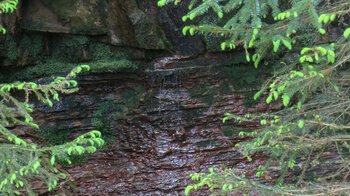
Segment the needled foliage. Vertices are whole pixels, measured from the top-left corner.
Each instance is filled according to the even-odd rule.
[[[16,9],[18,2],[18,0],[4,0],[0,2],[1,15],[2,14],[10,14]],[[0,26],[0,32],[4,34],[6,34],[6,30],[1,24]]]
[[[16,82],[8,84],[0,84],[0,181],[0,193],[9,195],[20,194],[23,192],[30,195],[34,195],[34,191],[31,186],[34,179],[39,179],[47,185],[48,191],[52,190],[59,185],[59,180],[66,178],[67,175],[57,169],[55,163],[59,160],[72,164],[71,159],[73,155],[82,155],[85,153],[91,153],[96,151],[96,146],[102,146],[104,142],[101,138],[101,133],[98,131],[93,131],[86,133],[71,141],[67,142],[60,141],[58,136],[54,140],[50,139],[51,146],[41,146],[31,140],[27,140],[18,136],[11,132],[11,128],[18,125],[32,127],[35,129],[39,128],[30,114],[34,110],[34,105],[30,102],[30,98],[34,96],[40,101],[52,107],[53,105],[53,100],[59,101],[59,93],[72,93],[78,91],[77,82],[73,79],[79,73],[85,69],[90,69],[86,64],[75,68],[65,77],[58,77],[48,84],[38,84],[31,82]],[[23,98],[19,99],[14,97],[13,93],[18,94],[22,94]],[[44,135],[51,134],[47,131]]]
[[[183,21],[198,21],[194,19],[205,18],[201,22],[183,27],[183,35],[205,34],[207,36],[217,36],[221,38],[217,44],[223,50],[241,49],[245,51],[246,60],[256,67],[263,65],[274,68],[273,75],[254,96],[255,101],[261,96],[267,103],[282,103],[285,108],[279,112],[258,114],[250,114],[240,115],[227,113],[222,122],[232,120],[237,124],[248,122],[260,122],[262,128],[253,130],[237,130],[237,137],[251,137],[250,141],[237,143],[236,146],[249,161],[253,160],[253,155],[260,152],[269,157],[268,161],[258,166],[255,171],[241,171],[234,168],[211,168],[208,173],[197,173],[191,174],[192,180],[199,181],[186,187],[185,195],[206,185],[215,194],[234,194],[238,193],[268,195],[333,195],[350,194],[349,177],[350,173],[349,162],[350,147],[349,92],[348,71],[350,56],[350,28],[347,21],[350,10],[350,2],[346,0],[333,1],[325,0],[224,0],[190,0],[189,5],[189,11],[182,17]],[[254,71],[240,75],[236,80],[254,84]],[[184,2],[180,0],[158,0],[158,6],[164,6],[171,2],[179,4]],[[224,127],[224,135],[231,136],[230,132]],[[333,159],[324,155],[332,154]],[[270,181],[267,185],[260,181]],[[275,180],[270,176],[279,176]]]
[[[56,127],[57,128],[49,127],[41,127],[41,128],[37,130],[37,135],[44,140],[43,142],[48,145],[51,146],[62,145],[70,141],[69,136],[72,134],[72,130],[70,130],[66,128]],[[67,156],[57,157],[56,162],[61,165],[66,166],[72,164],[78,164],[83,162],[86,156],[86,152],[82,154],[72,154]],[[103,138],[105,137],[105,133],[101,133],[103,134],[102,139],[106,142],[104,143],[108,142]]]

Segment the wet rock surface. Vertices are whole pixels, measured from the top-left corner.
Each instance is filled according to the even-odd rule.
[[[99,62],[102,67],[106,65],[103,60],[114,60],[110,65],[98,71],[94,70],[78,79],[81,91],[64,97],[51,108],[38,102],[34,117],[42,130],[23,127],[16,128],[15,133],[38,140],[45,145],[49,143],[59,144],[63,140],[70,140],[84,132],[96,129],[101,131],[107,144],[103,150],[88,156],[81,163],[61,168],[71,177],[57,194],[76,195],[182,195],[186,186],[191,183],[189,174],[195,172],[207,172],[209,167],[224,165],[237,168],[245,168],[253,167],[265,158],[257,157],[255,162],[249,165],[234,146],[237,142],[248,139],[236,136],[241,130],[254,128],[259,124],[253,121],[242,126],[233,122],[221,123],[225,112],[230,112],[238,115],[280,109],[280,105],[271,107],[250,99],[264,79],[264,73],[245,63],[245,54],[238,52],[232,53],[208,48],[213,40],[199,36],[182,36],[182,29],[185,25],[181,19],[187,9],[186,2],[180,5],[158,8],[154,1],[133,0],[127,1],[118,0],[114,1],[79,0],[67,1],[36,0],[32,1],[22,1],[16,14],[2,18],[11,32],[7,37],[0,38],[4,40],[0,57],[1,70],[0,79],[7,82],[13,67],[21,66],[24,71],[12,77],[12,80],[35,80],[40,83],[51,80],[55,76],[63,74],[79,63],[89,64]],[[116,53],[124,52],[136,65],[119,69],[115,68],[121,61],[116,61]],[[67,67],[61,66],[62,57],[64,65],[69,62]],[[119,59],[130,59],[120,55]],[[40,137],[46,137],[46,142]]]
[[[247,105],[246,100],[247,93],[255,90],[247,82],[244,86],[237,87],[226,72],[228,68],[233,69],[244,65],[220,66],[186,66],[186,63],[177,63],[173,69],[155,69],[152,64],[140,72],[128,73],[114,73],[94,74],[81,77],[79,81],[81,91],[65,97],[53,109],[42,105],[34,117],[43,128],[56,128],[58,133],[65,129],[74,129],[78,131],[70,136],[72,138],[85,130],[100,129],[104,133],[108,133],[113,140],[106,150],[100,151],[89,156],[80,164],[65,168],[72,177],[75,188],[73,189],[76,195],[183,195],[184,188],[191,182],[189,174],[195,172],[207,172],[209,167],[224,165],[230,167],[241,168],[246,167],[247,161],[234,146],[237,142],[248,139],[236,136],[240,130],[255,128],[258,124],[253,122],[241,125],[230,122],[223,125],[222,118],[225,112],[229,112],[239,115],[260,110],[270,110],[266,105]],[[103,121],[103,127],[97,123]],[[257,163],[264,159],[257,159]]]

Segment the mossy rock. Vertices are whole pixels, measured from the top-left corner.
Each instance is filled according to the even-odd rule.
[[[2,66],[6,65],[10,65],[14,64],[17,59],[19,55],[19,54],[16,37],[12,33],[8,32],[4,37],[1,37],[0,44],[0,56],[4,57],[8,61],[7,63],[3,63]]]
[[[63,36],[52,39],[50,44],[52,49],[49,54],[43,55],[43,37],[39,34],[24,34],[18,43],[15,41],[13,36],[9,36],[8,41],[4,43],[2,47],[6,49],[3,55],[12,60],[14,65],[18,61],[22,62],[23,65],[32,65],[27,67],[6,73],[0,73],[0,78],[3,82],[20,81],[26,81],[39,78],[61,75],[67,73],[72,69],[77,66],[77,63],[84,62],[84,64],[90,65],[92,73],[121,72],[135,72],[139,67],[137,63],[132,62],[126,54],[122,52],[112,52],[111,46],[92,40],[90,37],[77,35],[71,36]]]
[[[259,72],[260,71],[249,65],[233,65],[231,66],[226,66],[222,68],[222,71],[228,80],[237,87],[243,87],[256,86],[259,78],[258,76]]]
[[[60,145],[65,143],[66,141],[67,143],[67,139],[71,134],[72,132],[73,131],[66,128],[54,127],[42,127],[38,130],[37,131],[37,135],[44,139],[47,142],[51,145]]]
[[[49,76],[57,75],[57,73],[62,73],[67,72],[76,67],[72,64],[61,62],[49,61],[45,63],[41,63],[35,66],[25,68],[18,71],[4,74],[0,74],[0,79],[5,82],[22,81],[28,81],[44,77]]]
[[[60,61],[64,61],[68,62],[77,63],[84,61],[84,62],[94,60],[91,56],[92,51],[94,51],[94,47],[96,44],[91,38],[87,36],[73,35],[74,36],[68,35],[70,36],[65,36],[55,37],[50,39],[50,57],[48,58],[54,59]]]
[[[20,55],[17,64],[24,66],[29,64],[37,64],[43,57],[43,47],[44,47],[43,43],[43,39],[42,35],[38,34],[24,34],[19,42],[19,47]]]
[[[138,65],[129,60],[125,59],[120,59],[122,60],[103,60],[86,63],[90,65],[92,74],[93,73],[104,73],[111,72],[109,73],[126,72],[134,72],[139,69]]]
[[[220,92],[220,88],[218,88],[209,83],[204,83],[197,86],[197,85],[190,89],[189,92],[192,98],[197,99],[203,103],[206,103],[208,107],[215,103],[218,99],[222,93]]]
[[[25,68],[15,72],[8,73],[4,73],[0,74],[0,80],[4,82],[23,81],[29,81],[35,79],[46,77],[53,77],[63,75],[71,70],[78,65],[72,63],[52,60],[47,60],[35,66]],[[90,73],[105,73],[109,72],[113,73],[120,72],[133,72],[139,69],[137,65],[128,60],[117,60],[113,61],[105,61],[87,62],[83,64],[90,65],[91,69]]]
[[[235,135],[236,132],[237,134],[237,127],[232,125],[226,125],[221,128],[221,133],[222,131],[223,135],[227,137],[231,137]]]
[[[97,105],[97,106],[93,113],[93,117],[92,121],[94,125],[96,128],[101,130],[104,129],[109,128],[110,124],[113,119],[113,115],[118,111],[125,112],[123,106],[113,101],[107,100]]]
[[[162,28],[155,23],[152,18],[137,8],[133,8],[128,11],[128,16],[132,24],[134,29],[136,42],[138,47],[146,49],[168,50],[172,48],[172,46],[169,41],[168,41]]]
[[[115,118],[116,115],[119,115],[119,117],[127,112],[127,109],[125,105],[116,103],[116,102],[109,100],[107,100],[97,105],[96,109],[94,110],[93,115],[92,122],[96,128],[97,129],[102,133],[102,138],[105,142],[104,146],[101,147],[101,149],[105,149],[107,148],[114,143],[115,137],[111,129],[111,122],[116,119]]]
[[[52,0],[41,0],[42,3],[53,11],[62,23],[68,23],[70,26],[70,31],[73,33],[81,33],[94,35],[97,34],[103,34],[107,33],[106,18],[106,4],[104,1],[90,0],[62,0],[58,1]]]
[[[204,147],[217,146],[216,143],[216,141],[214,140],[206,140],[204,141],[200,141],[196,143],[196,145],[198,148],[202,147],[206,148]]]
[[[134,89],[128,89],[124,91],[121,95],[121,98],[123,102],[129,109],[134,108],[138,106],[139,106],[141,99],[143,95],[146,91],[145,87],[139,86]]]

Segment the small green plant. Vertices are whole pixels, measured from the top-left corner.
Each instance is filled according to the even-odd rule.
[[[267,195],[333,195],[350,194],[348,179],[350,172],[348,165],[348,154],[350,150],[350,131],[349,120],[343,120],[350,112],[349,88],[345,80],[338,78],[340,70],[350,63],[350,28],[345,21],[350,10],[350,2],[346,0],[331,1],[327,0],[223,0],[193,0],[186,2],[179,0],[158,0],[158,6],[164,6],[171,2],[177,4],[188,3],[189,11],[183,16],[182,21],[192,21],[192,24],[183,28],[183,35],[207,34],[216,35],[226,39],[219,44],[222,50],[232,50],[239,47],[244,50],[247,62],[251,62],[255,68],[262,64],[278,68],[272,77],[263,84],[261,90],[254,95],[255,100],[260,97],[268,104],[275,102],[283,103],[284,109],[278,112],[270,113],[240,115],[227,113],[223,120],[224,124],[229,118],[237,123],[254,122],[260,122],[261,128],[253,130],[239,131],[237,137],[249,137],[253,139],[236,145],[248,162],[253,161],[253,155],[258,152],[262,152],[268,156],[268,161],[258,166],[254,176],[244,176],[241,171],[234,168],[211,168],[208,174],[202,173],[195,173],[190,176],[196,182],[186,187],[185,194],[205,186],[216,194],[245,194],[257,193]],[[336,24],[345,31],[332,43],[316,40],[327,40],[328,33],[326,29],[332,29],[332,24]],[[316,172],[315,168],[324,166],[327,159],[324,155],[326,151],[334,154],[339,161],[329,160],[334,167],[328,170],[325,174],[320,171]],[[195,19],[201,20],[200,16],[208,14],[212,16],[214,22],[196,24]],[[279,175],[278,179],[271,182],[274,186],[259,182],[259,180],[270,180],[270,172]],[[271,53],[288,54],[277,62],[270,59]],[[253,73],[241,74],[245,82],[254,81]],[[294,178],[286,178],[288,172],[294,172]],[[302,35],[301,32],[308,32],[308,35]]]
[[[37,132],[37,135],[44,139],[48,144],[49,146],[62,145],[70,141],[68,139],[72,132],[72,130],[67,129],[63,129],[59,127],[57,128],[48,127],[44,128],[40,128]],[[63,159],[57,158],[56,161],[59,164],[64,166],[72,164],[77,164],[82,163],[85,158],[87,153],[82,153],[84,154],[74,154],[67,156],[70,161],[68,163],[67,158],[63,157]],[[104,139],[105,135],[106,134],[102,132],[103,137],[101,137],[105,142],[106,144],[106,140]]]
[[[59,101],[59,92],[64,93],[72,93],[78,90],[76,81],[72,79],[78,74],[85,69],[89,69],[88,65],[81,65],[72,70],[66,77],[58,77],[48,84],[38,84],[31,82],[18,82],[7,84],[0,84],[0,135],[1,139],[0,144],[0,165],[2,169],[0,171],[0,192],[5,193],[10,195],[17,194],[25,190],[29,195],[35,194],[31,188],[31,182],[33,178],[40,179],[47,184],[48,191],[53,190],[58,184],[59,179],[66,178],[65,174],[60,172],[55,166],[56,160],[63,160],[70,164],[71,163],[70,156],[75,155],[81,155],[86,152],[91,153],[96,151],[96,146],[101,146],[105,143],[101,138],[101,133],[97,131],[88,132],[69,142],[51,141],[57,145],[42,147],[30,141],[27,141],[15,135],[6,127],[16,125],[24,125],[39,128],[30,114],[33,110],[34,106],[29,103],[31,95],[35,95],[38,100],[51,106],[53,105],[53,100]],[[24,97],[23,101],[17,100],[11,93],[23,91]]]
[[[127,108],[123,105],[114,103],[113,101],[104,101],[98,105],[93,114],[93,117],[92,121],[95,127],[102,132],[104,141],[105,141],[105,146],[104,144],[103,148],[107,148],[108,146],[112,145],[115,140],[115,137],[112,132],[111,127],[110,128],[112,120],[114,120],[114,113],[118,111],[125,112]]]

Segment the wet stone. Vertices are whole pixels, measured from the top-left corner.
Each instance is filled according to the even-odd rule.
[[[233,145],[248,138],[240,138],[234,130],[230,132],[230,137],[224,135],[222,128],[222,119],[225,113],[229,112],[240,115],[249,112],[243,103],[245,96],[232,89],[231,91],[221,89],[222,78],[217,77],[223,69],[201,66],[194,69],[189,67],[189,74],[185,74],[175,80],[176,70],[166,70],[167,74],[156,80],[153,72],[141,73],[120,73],[101,75],[82,76],[78,81],[82,86],[80,91],[72,97],[68,96],[63,98],[61,103],[53,109],[49,110],[45,108],[34,114],[42,119],[49,119],[57,124],[69,127],[73,125],[76,130],[83,130],[99,129],[108,137],[112,139],[106,149],[90,155],[80,165],[73,165],[65,168],[71,175],[75,184],[75,195],[182,195],[185,188],[191,181],[189,174],[196,172],[208,172],[209,167],[218,167],[222,164],[232,167],[247,164],[238,150]],[[253,128],[259,123],[251,122],[247,127]],[[201,91],[205,86],[204,93],[193,92],[194,88]],[[142,86],[144,90],[139,94],[138,86]],[[41,121],[43,125],[51,122]],[[249,108],[250,112],[254,112],[254,108]],[[187,68],[180,68],[186,73]],[[263,110],[263,106],[259,106],[259,110]],[[95,124],[102,121],[104,124]],[[226,126],[225,133],[229,131]],[[236,125],[241,129],[246,128]],[[208,101],[208,97],[213,99]]]

